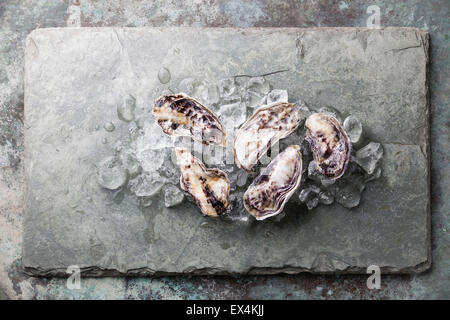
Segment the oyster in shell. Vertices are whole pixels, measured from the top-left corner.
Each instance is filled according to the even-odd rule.
[[[267,167],[262,170],[260,175],[255,179],[244,194],[243,201],[246,210],[258,220],[263,220],[282,212],[285,204],[300,185],[302,170],[302,157],[299,145],[290,145],[282,152],[275,157]]]
[[[235,136],[234,145],[234,153],[236,164],[241,168],[251,173],[253,168],[268,149],[281,139],[285,138],[295,130],[300,122],[301,118],[300,109],[291,103],[277,103],[260,107],[255,112],[240,128]]]
[[[180,184],[181,188],[189,193],[194,199],[203,214],[210,216],[216,216],[223,215],[229,206],[230,182],[225,172],[215,168],[206,168],[202,162],[191,154],[188,150],[181,148],[175,148],[177,163],[181,171]]]
[[[153,108],[152,112],[156,119],[156,122],[167,135],[178,136],[188,136],[207,145],[213,144],[226,146],[226,134],[218,118],[206,107],[196,100],[182,93],[176,94],[164,95],[157,99]]]
[[[306,131],[306,139],[310,145],[314,159],[317,164],[318,171],[325,176],[332,179],[336,179],[342,176],[345,171],[350,158],[351,150],[351,142],[347,134],[344,129],[334,117],[323,113],[315,113],[308,117],[305,123]]]

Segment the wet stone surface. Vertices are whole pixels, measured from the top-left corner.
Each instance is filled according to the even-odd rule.
[[[276,29],[236,31],[232,29],[189,30],[119,29],[53,30],[34,31],[27,40],[25,90],[26,137],[25,146],[27,191],[23,263],[27,272],[37,275],[63,274],[68,265],[79,265],[86,274],[99,275],[118,274],[197,273],[358,272],[364,273],[369,265],[379,265],[384,272],[419,272],[429,266],[428,120],[426,77],[428,35],[414,29],[359,30],[355,29],[339,30]],[[354,149],[347,173],[337,181],[328,181],[315,172],[301,128],[279,143],[280,150],[292,143],[301,145],[304,155],[302,185],[279,216],[259,222],[248,216],[239,200],[254,177],[227,162],[233,150],[215,150],[203,161],[209,166],[216,166],[227,172],[232,183],[232,212],[222,218],[214,219],[202,216],[194,203],[179,190],[179,171],[173,163],[173,145],[192,145],[189,139],[166,137],[154,123],[150,111],[155,98],[174,91],[184,91],[212,109],[232,132],[261,104],[276,101],[299,101],[305,117],[315,111],[330,113],[348,130]],[[360,84],[358,92],[345,90],[356,81]],[[399,93],[408,98],[408,105],[402,104]],[[203,150],[193,146],[193,153],[201,156]],[[55,55],[55,44],[65,55]],[[358,74],[345,72],[350,68],[358,68]],[[352,48],[337,52],[335,48]],[[84,55],[88,47],[92,55]]]

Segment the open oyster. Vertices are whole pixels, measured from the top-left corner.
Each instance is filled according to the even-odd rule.
[[[277,103],[260,107],[255,112],[241,127],[236,134],[234,142],[234,154],[237,165],[248,172],[251,172],[253,168],[266,151],[278,141],[286,137],[296,129],[300,122],[301,116],[299,108],[292,104],[288,103]]]
[[[186,191],[192,196],[199,207],[204,214],[210,216],[218,216],[224,214],[229,206],[230,183],[226,174],[220,170],[215,168],[207,169],[201,161],[193,156],[188,150],[181,148],[176,148],[177,163],[181,171],[180,184],[181,188]]]
[[[213,144],[226,146],[226,134],[218,118],[206,107],[196,100],[182,93],[161,96],[156,101],[152,112],[156,119],[157,123],[166,134],[176,136],[189,136],[196,140],[208,145]]]
[[[351,143],[347,134],[343,128],[335,118],[324,113],[315,113],[308,117],[305,123],[305,126],[307,130],[305,139],[309,142],[314,158],[317,164],[318,171],[325,176],[332,179],[336,179],[342,176],[345,171],[350,158],[351,150]]]
[[[302,171],[302,157],[299,145],[290,145],[282,152],[275,157],[267,167],[263,169],[261,173],[252,183],[244,194],[243,200],[246,210],[258,220],[263,220],[282,212],[285,204],[296,190],[300,184]]]

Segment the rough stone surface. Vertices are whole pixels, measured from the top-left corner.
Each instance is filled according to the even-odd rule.
[[[449,139],[450,95],[449,18],[450,3],[446,0],[418,1],[380,0],[376,2],[380,9],[382,26],[416,27],[429,31],[430,37],[431,196],[432,266],[426,273],[405,275],[382,275],[381,290],[369,290],[366,286],[367,275],[318,275],[308,274],[260,276],[181,276],[147,277],[82,278],[80,290],[67,289],[65,279],[31,277],[23,273],[21,259],[22,254],[24,174],[23,165],[23,77],[25,37],[35,28],[74,26],[118,26],[140,26],[269,27],[344,27],[365,26],[369,14],[366,10],[370,3],[364,0],[344,1],[309,1],[287,0],[282,3],[278,0],[234,1],[187,0],[176,3],[164,0],[144,2],[136,0],[112,1],[71,0],[64,1],[44,0],[37,2],[10,0],[0,2],[0,37],[8,40],[0,42],[0,255],[0,298],[21,299],[254,299],[437,299],[450,298],[450,200]]]
[[[365,273],[368,265],[379,265],[384,273],[406,273],[423,271],[430,266],[430,243],[428,165],[428,33],[415,29],[388,28],[379,30],[360,29],[199,29],[173,28],[91,29],[37,29],[27,37],[25,62],[25,169],[26,183],[23,264],[27,273],[35,275],[64,275],[68,265],[80,265],[84,274],[97,276],[116,274],[139,275],[187,273],[206,274],[260,274],[309,272],[320,273]],[[104,132],[94,129],[100,124],[115,120],[117,103],[130,93],[148,112],[155,95],[162,91],[158,75],[163,65],[171,74],[168,85],[186,78],[222,79],[237,75],[267,75],[274,87],[287,89],[292,102],[300,99],[317,109],[331,105],[342,113],[356,115],[362,122],[369,138],[382,143],[385,150],[382,178],[369,185],[359,207],[349,210],[336,205],[308,211],[303,207],[291,205],[286,208],[287,217],[278,223],[273,221],[255,222],[244,226],[201,216],[193,205],[187,204],[183,209],[151,208],[144,213],[138,210],[135,198],[126,195],[119,204],[95,183],[95,166],[109,151],[107,144],[102,143]],[[124,133],[117,122],[116,129],[108,134],[108,138],[116,142]]]

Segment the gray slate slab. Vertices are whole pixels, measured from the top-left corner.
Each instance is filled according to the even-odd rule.
[[[309,272],[320,273],[365,273],[368,265],[379,265],[385,273],[404,273],[421,272],[430,266],[429,156],[428,53],[428,33],[408,28],[363,29],[359,28],[288,29],[90,28],[37,29],[29,35],[26,44],[25,87],[25,152],[26,184],[23,265],[26,272],[33,275],[64,275],[68,265],[78,265],[86,275],[142,275],[188,273],[205,274],[230,274],[241,273],[260,274]],[[281,70],[289,70],[268,76],[274,87],[288,89],[291,102],[301,98],[309,105],[317,107],[333,106],[345,114],[354,114],[361,120],[368,137],[382,143],[385,153],[382,164],[382,177],[367,185],[360,206],[350,210],[336,204],[307,211],[304,206],[287,205],[287,217],[280,222],[264,221],[247,227],[202,216],[192,204],[186,203],[180,208],[154,210],[144,214],[137,208],[135,197],[127,196],[119,203],[112,201],[109,193],[101,189],[95,181],[95,164],[111,151],[111,145],[102,143],[105,132],[95,127],[107,121],[117,121],[115,101],[131,90],[142,108],[150,108],[154,94],[164,89],[156,76],[163,65],[172,75],[169,85],[188,77],[218,79],[240,74],[259,75]],[[118,126],[107,138],[113,142],[126,132]]]

